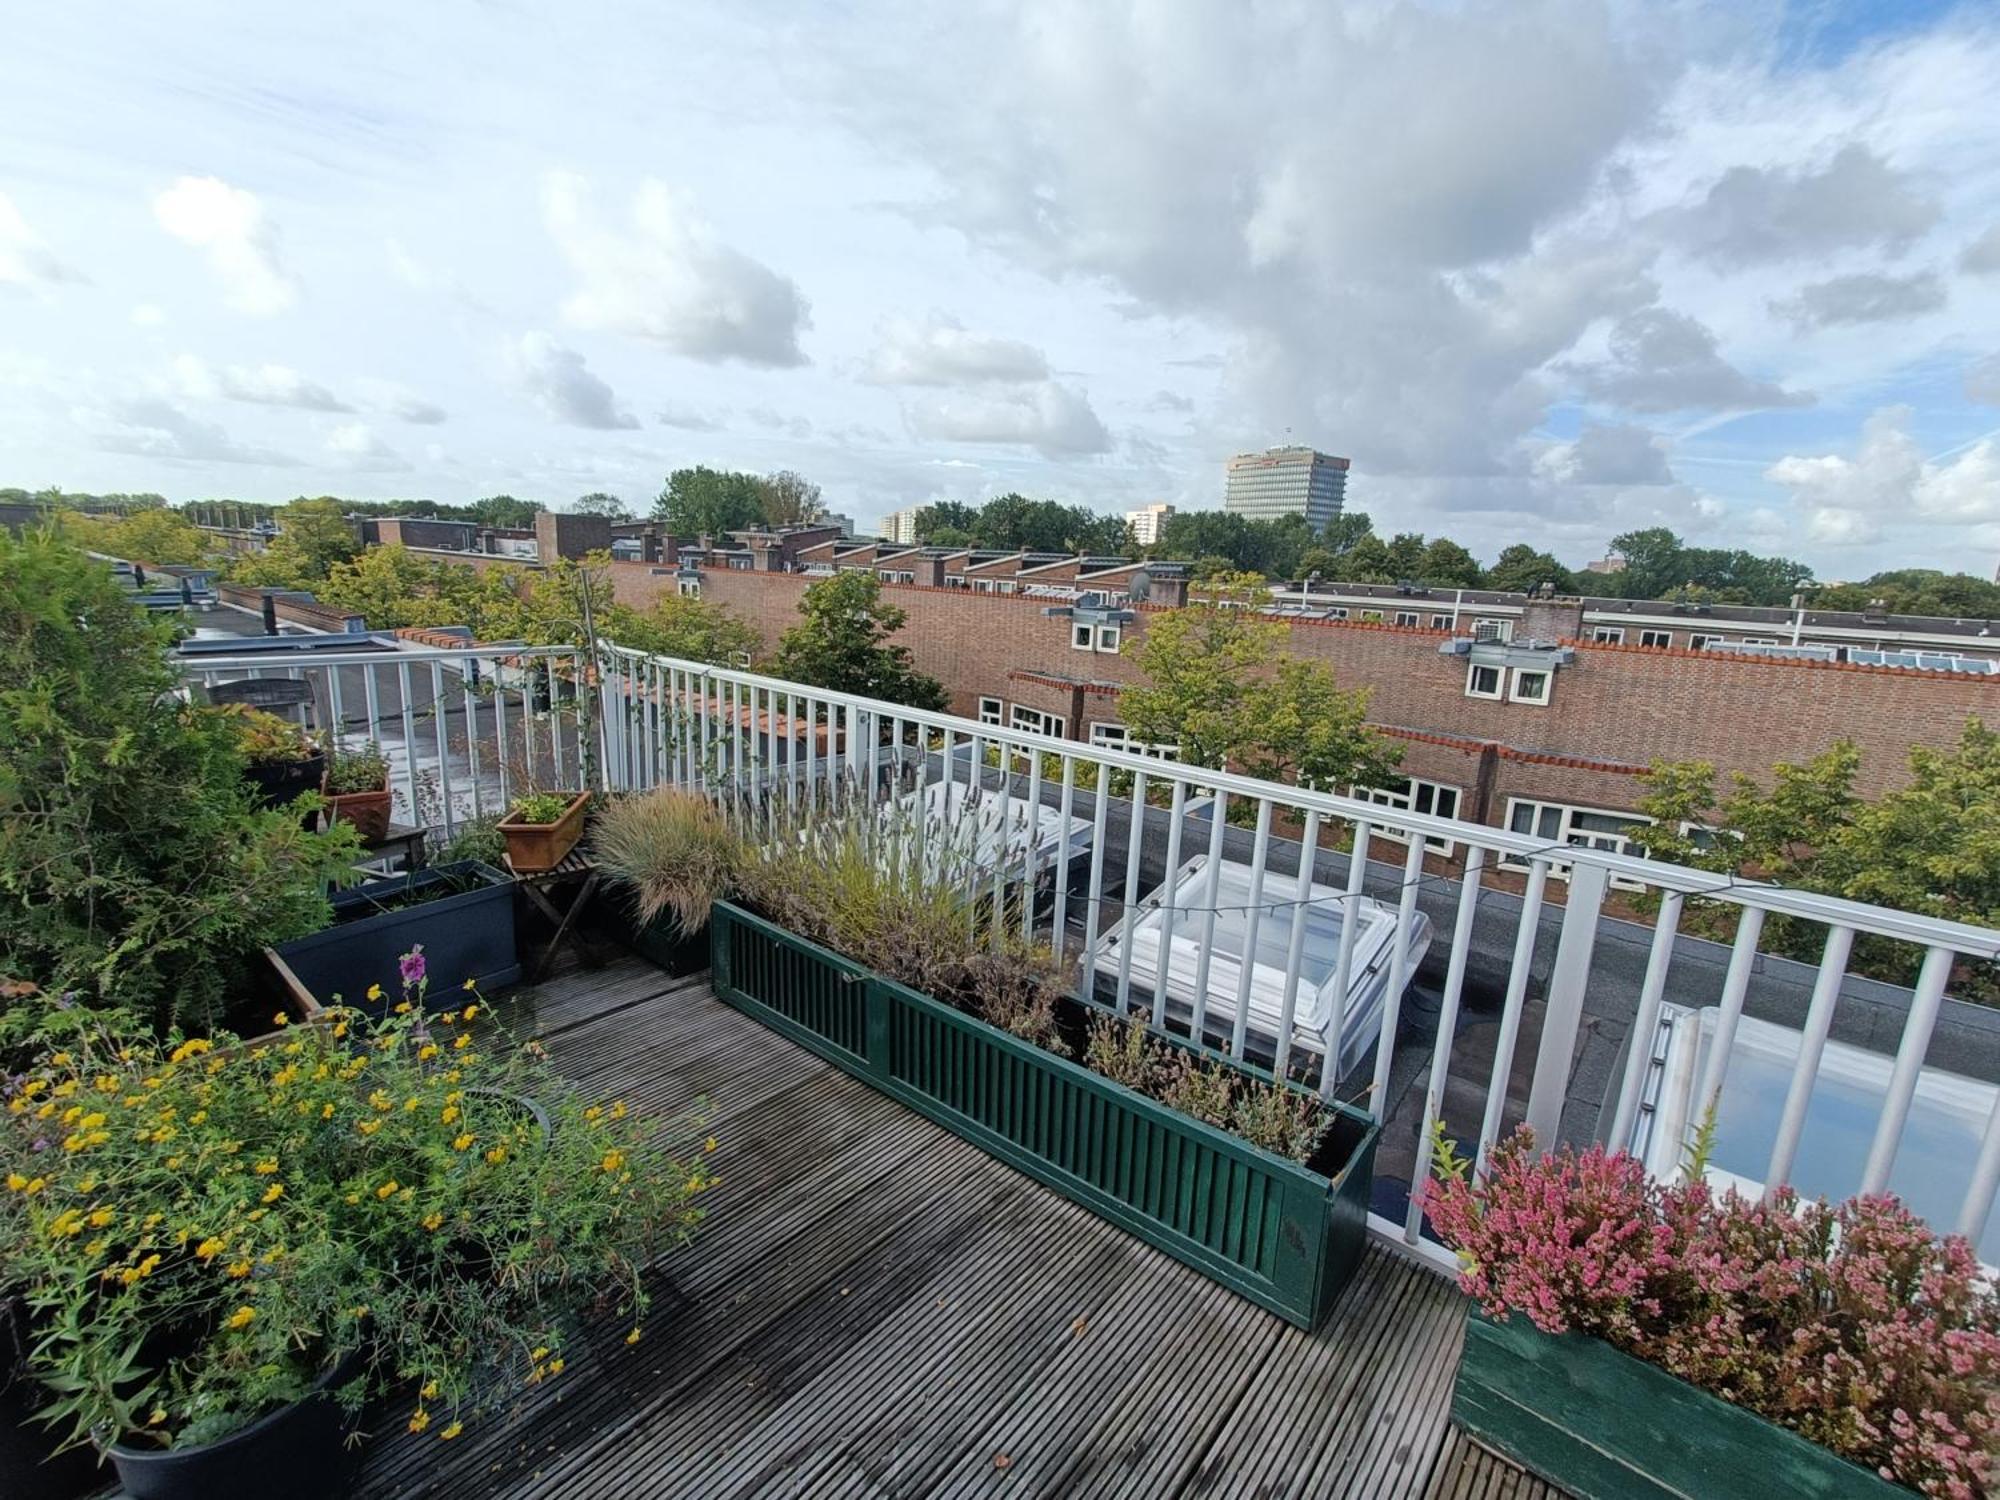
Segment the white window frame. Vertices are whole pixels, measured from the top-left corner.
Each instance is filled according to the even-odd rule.
[[[1005,706],[1003,700],[997,697],[982,696],[977,699],[977,716],[980,723],[998,727],[1004,722]]]
[[[1643,647],[1655,649],[1669,649],[1673,646],[1674,634],[1672,630],[1642,630],[1639,644]]]
[[[1653,820],[1639,813],[1522,798],[1509,798],[1504,826],[1512,832],[1524,832],[1548,844],[1568,844],[1642,856],[1645,850],[1624,835],[1598,829],[1577,829],[1578,816],[1618,819],[1625,825],[1650,824]],[[1644,882],[1612,876],[1609,884],[1621,890],[1645,890]],[[1530,860],[1505,854],[1499,862],[1502,867],[1517,870],[1528,870]],[[1566,862],[1551,860],[1548,867],[1552,877],[1567,880],[1572,867]],[[1516,827],[1517,809],[1532,809],[1527,830]],[[1554,827],[1545,832],[1545,813],[1555,813]]]
[[[1409,628],[1416,628],[1419,624],[1419,614],[1414,611],[1398,611],[1395,616],[1395,623],[1398,627]]]
[[[697,598],[702,597],[702,585],[700,579],[682,579],[678,581],[677,590],[680,597]]]
[[[1072,633],[1071,646],[1072,650],[1089,651],[1094,650],[1095,629],[1093,625],[1084,621],[1072,621]]]
[[[1703,651],[1709,643],[1724,640],[1721,636],[1691,633],[1689,639],[1689,649],[1695,651]]]
[[[1116,654],[1120,653],[1122,642],[1122,627],[1116,624],[1100,624],[1095,627],[1094,650],[1099,653]]]
[[[1343,621],[1349,619],[1349,610],[1345,607],[1334,607],[1328,610],[1328,618]]]
[[[1553,692],[1554,673],[1552,668],[1514,667],[1509,674],[1507,701],[1545,708],[1551,703]],[[1539,696],[1523,692],[1524,679],[1541,678],[1542,688]]]
[[[1512,619],[1473,618],[1471,634],[1474,640],[1505,642],[1511,640],[1514,627]]]
[[[1089,727],[1089,742],[1094,748],[1124,751],[1166,761],[1179,761],[1178,745],[1143,742],[1132,738],[1126,726],[1112,721],[1095,721]]]
[[[1782,643],[1775,637],[1751,636],[1738,638],[1735,644],[1746,645],[1775,646]]]
[[[1430,618],[1430,629],[1452,629],[1454,624],[1454,617],[1447,613],[1433,613]]]
[[[1598,644],[1624,644],[1625,630],[1621,627],[1595,626],[1592,633],[1592,642]]]
[[[1066,735],[1066,716],[1042,711],[1017,702],[1011,708],[1008,727],[1019,732],[1040,734],[1055,739],[1063,739]]]
[[[1437,816],[1458,819],[1463,793],[1460,787],[1416,777],[1403,777],[1401,786],[1351,786],[1350,795],[1357,799],[1399,811],[1432,813]],[[1425,836],[1425,850],[1447,857],[1456,853],[1457,841],[1434,836]],[[1393,842],[1408,844],[1407,836],[1387,828],[1371,825],[1374,835]],[[1440,805],[1447,802],[1450,809],[1440,811]],[[1426,801],[1430,806],[1419,806]]]
[[[1504,699],[1507,683],[1507,676],[1505,667],[1469,662],[1464,691],[1466,697],[1494,700]],[[1490,691],[1480,689],[1476,685],[1482,673],[1491,673],[1493,686]]]
[[[1363,609],[1360,614],[1359,619],[1361,623],[1384,623],[1384,612],[1378,609]]]
[[[732,651],[730,655],[730,665],[734,668],[747,671],[752,665],[751,653],[744,651]]]

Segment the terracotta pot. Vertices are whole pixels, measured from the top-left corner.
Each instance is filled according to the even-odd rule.
[[[386,838],[390,823],[392,794],[386,783],[382,787],[371,791],[341,794],[325,793],[329,823],[345,821],[354,825],[364,843],[373,843]]]
[[[508,866],[517,874],[539,873],[553,868],[565,858],[581,838],[590,794],[582,791],[574,797],[562,815],[553,822],[542,824],[527,823],[511,812],[496,825],[506,841]]]

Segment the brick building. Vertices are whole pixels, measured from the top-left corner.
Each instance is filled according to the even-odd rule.
[[[1859,789],[1872,796],[1901,783],[1911,744],[1954,745],[1969,715],[2000,719],[2000,678],[1829,661],[1749,656],[1577,639],[1578,604],[1559,601],[1518,614],[1512,641],[1475,643],[1449,629],[1347,620],[1285,618],[1292,653],[1328,662],[1342,685],[1371,690],[1370,722],[1402,744],[1408,787],[1369,794],[1386,801],[1550,836],[1617,842],[1642,791],[1638,776],[1655,760],[1701,760],[1766,779],[1774,762],[1804,760],[1846,737],[1862,751]],[[1117,623],[1095,623],[1060,613],[1061,603],[1020,590],[1011,593],[887,582],[883,595],[909,615],[900,639],[921,669],[946,683],[956,714],[1087,743],[1124,745],[1118,692],[1137,677],[1134,653],[1159,603],[1128,604]],[[700,572],[700,593],[754,626],[769,644],[798,619],[797,604],[814,577],[712,568]],[[613,575],[617,597],[639,607],[685,586],[676,569],[618,564]],[[865,564],[892,571],[891,563],[872,552]]]

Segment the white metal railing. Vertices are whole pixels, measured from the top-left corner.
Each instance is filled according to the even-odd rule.
[[[1659,898],[1642,974],[1630,997],[1631,1042],[1598,1114],[1595,1136],[1623,1146],[1650,1107],[1643,1087],[1688,901],[1714,902],[1737,912],[1700,1098],[1717,1099],[1752,988],[1766,919],[1800,918],[1827,930],[1790,1086],[1769,1138],[1766,1184],[1788,1180],[1833,1025],[1856,938],[1891,939],[1923,954],[1868,1149],[1848,1189],[1875,1193],[1889,1186],[1954,966],[2000,960],[2000,932],[1276,783],[606,645],[591,673],[579,651],[482,647],[273,661],[254,657],[199,662],[202,677],[274,669],[309,678],[345,735],[415,745],[427,709],[436,729],[420,754],[474,789],[582,783],[585,752],[596,762],[592,782],[614,792],[675,784],[715,794],[734,817],[776,819],[859,791],[879,800],[942,787],[955,816],[986,803],[995,812],[994,890],[1025,880],[1032,898],[992,904],[1053,949],[1082,992],[1148,1021],[1207,1038],[1216,1050],[1362,1104],[1384,1119],[1383,1157],[1420,1182],[1429,1166],[1431,1120],[1442,1117],[1483,1164],[1503,1130],[1523,1118],[1545,1143],[1562,1138],[1607,891],[1645,891]],[[1489,1050],[1457,1047],[1477,922],[1505,977]],[[1964,1171],[1958,1229],[1973,1235],[1988,1221],[2000,1183],[2000,1102]],[[1428,889],[1449,947],[1426,970],[1425,1007],[1405,1007]],[[1396,1216],[1370,1215],[1374,1230],[1446,1265],[1413,1203]],[[508,701],[546,747],[540,759],[480,745],[508,736]],[[1344,914],[1331,954],[1312,950],[1308,922],[1327,910]],[[1373,1026],[1374,1040],[1347,1077],[1334,1065],[1355,1026]],[[1402,839],[1400,870],[1339,853],[1369,850],[1374,837]],[[1445,874],[1426,868],[1427,841],[1447,840],[1460,852]],[[517,676],[546,663],[558,685],[540,701]],[[1364,908],[1390,939],[1373,958],[1362,953]],[[1301,1025],[1317,985],[1332,998],[1319,1031]],[[1517,891],[1483,883],[1502,861],[1519,873]],[[1509,1107],[1518,1066],[1527,1067],[1524,1110]],[[1217,899],[1226,878],[1241,898]],[[376,680],[394,678],[393,703]]]

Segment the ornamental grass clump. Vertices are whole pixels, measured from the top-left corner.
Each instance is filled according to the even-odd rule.
[[[709,1174],[700,1114],[671,1124],[640,1118],[621,1101],[589,1102],[553,1072],[536,1044],[514,1044],[474,992],[457,1008],[426,1016],[421,951],[403,959],[404,999],[379,1023],[345,1011],[251,1044],[224,1037],[135,1045],[84,1039],[9,1083],[0,1136],[0,1258],[31,1311],[30,1372],[48,1384],[65,1437],[178,1450],[213,1442],[303,1395],[351,1350],[366,1349],[369,1372],[339,1393],[351,1407],[383,1389],[407,1398],[407,1426],[451,1439],[477,1414],[563,1372],[565,1346],[592,1314],[636,1332],[647,1305],[645,1266],[694,1232]]]
[[[600,813],[591,836],[591,848],[599,868],[631,890],[641,925],[667,916],[680,936],[692,935],[706,924],[710,907],[729,893],[741,858],[740,841],[722,811],[704,795],[675,788],[664,788],[611,801]]]
[[[1485,1180],[1477,1182],[1439,1129],[1424,1206],[1435,1228],[1460,1257],[1462,1288],[1496,1319],[1520,1313],[1545,1333],[1581,1332],[1604,1340],[1924,1494],[1967,1500],[1992,1495],[2000,1479],[2000,1300],[1964,1237],[1938,1236],[1891,1196],[1860,1197],[1835,1206],[1781,1189],[1762,1202],[1710,1191],[1697,1162],[1682,1182],[1651,1180],[1635,1157],[1598,1148],[1537,1156],[1525,1128],[1495,1148]]]

